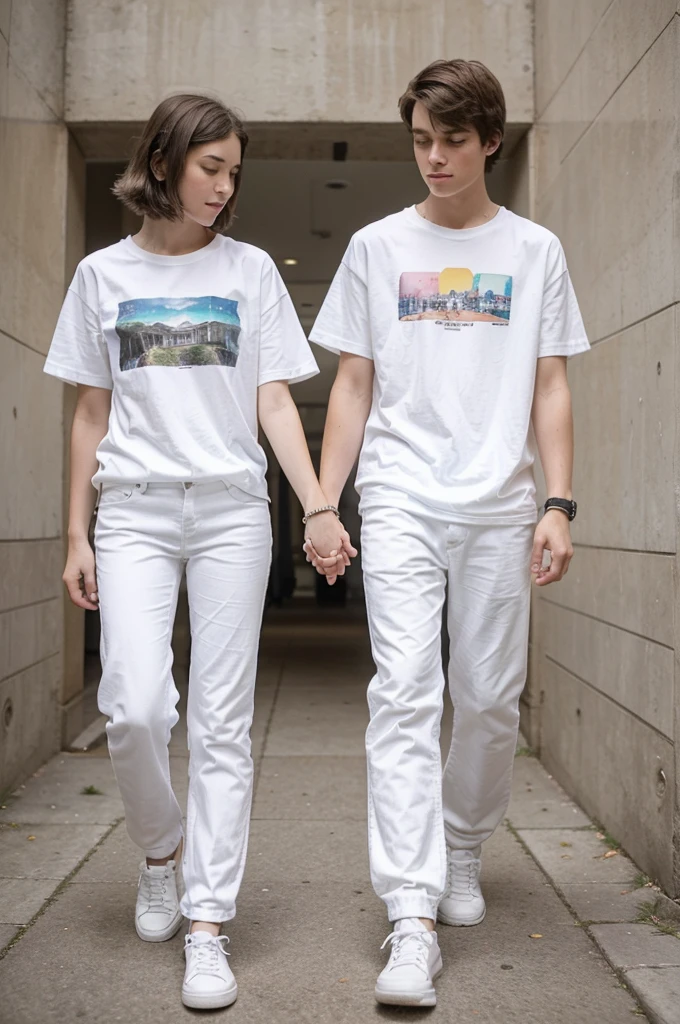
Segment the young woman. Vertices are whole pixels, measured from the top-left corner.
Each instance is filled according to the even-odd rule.
[[[134,923],[139,937],[150,942],[170,939],[188,917],[183,1003],[198,1008],[220,1008],[236,1000],[237,986],[227,962],[220,925],[233,917],[246,854],[252,782],[250,738],[258,641],[270,562],[271,532],[263,451],[257,440],[258,420],[306,513],[308,534],[316,550],[329,556],[338,551],[337,569],[344,572],[343,532],[315,477],[297,410],[287,386],[319,372],[274,262],[260,249],[222,236],[233,218],[248,137],[239,119],[216,99],[181,94],[163,101],[149,120],[131,162],[113,190],[123,203],[145,219],[139,233],[87,257],[79,266],[65,300],[45,367],[45,371],[79,387],[73,426],[68,557],[63,579],[76,606],[100,610],[102,674],[98,705],[108,717],[108,742],[132,840],[144,850]],[[171,674],[171,633],[181,576],[186,566],[192,645],[188,709],[190,780],[186,829],[170,782],[168,744],[178,698]],[[94,554],[87,537],[95,493],[99,495]],[[180,904],[176,877],[183,846],[184,894]]]

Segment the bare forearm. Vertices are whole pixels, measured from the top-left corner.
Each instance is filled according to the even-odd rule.
[[[574,450],[571,394],[567,385],[535,396],[532,417],[538,450],[546,483],[548,497],[572,498],[572,481]]]
[[[330,501],[337,505],[344,486],[361,449],[367,419],[370,411],[372,396],[370,389],[358,393],[337,380],[331,392],[328,408],[323,442],[320,477],[322,489]]]
[[[261,426],[269,441],[279,464],[305,511],[325,505],[326,499],[320,488],[311,459],[298,411],[290,394],[286,393],[276,403],[260,402],[259,414]]]
[[[89,421],[76,413],[73,423],[71,438],[71,461],[68,535],[71,540],[80,540],[87,537],[88,531],[96,496],[91,480],[98,468],[97,449],[108,428],[100,423]]]

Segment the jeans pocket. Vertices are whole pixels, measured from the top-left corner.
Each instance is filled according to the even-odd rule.
[[[99,508],[122,504],[129,500],[136,489],[134,485],[128,484],[123,485],[103,485],[97,508]]]
[[[253,495],[236,485],[225,481],[225,485],[227,488],[229,495],[239,502],[243,504],[260,503],[264,502],[266,505],[266,499]]]

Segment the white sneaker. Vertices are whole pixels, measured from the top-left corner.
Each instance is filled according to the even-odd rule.
[[[237,999],[237,983],[227,961],[228,954],[224,947],[230,940],[225,936],[214,936],[208,932],[198,931],[185,936],[186,969],[182,991],[182,1003],[188,1007],[202,1009],[213,1009],[222,1008],[232,1004]]]
[[[173,937],[181,926],[183,917],[179,907],[179,899],[177,883],[177,867],[174,860],[169,860],[166,865],[158,865],[148,866],[144,860],[140,866],[140,875],[135,914],[135,925],[138,936],[145,941],[156,942],[164,941]]]
[[[397,921],[394,931],[386,938],[381,949],[391,942],[390,959],[378,978],[374,994],[378,1002],[391,1005],[432,1007],[436,1005],[436,994],[433,982],[442,970],[443,966],[436,933],[427,930],[419,919],[410,918]]]
[[[486,912],[486,908],[479,881],[481,866],[481,845],[472,851],[447,849],[447,886],[438,907],[438,921],[451,926],[472,926],[483,922]]]

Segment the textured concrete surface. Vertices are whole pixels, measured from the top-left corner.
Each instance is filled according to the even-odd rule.
[[[422,1013],[376,1009],[372,988],[386,957],[379,948],[389,929],[383,909],[370,884],[367,852],[365,762],[360,754],[365,715],[364,687],[371,670],[363,623],[349,624],[337,638],[320,615],[301,623],[296,613],[271,613],[263,640],[260,749],[248,860],[236,919],[227,926],[241,995],[228,1014],[235,1024],[362,1024],[380,1018],[421,1021]],[[14,828],[3,825],[0,894],[16,919],[0,925],[0,939],[9,940],[26,919],[33,922],[0,962],[0,1021],[5,1024],[61,1024],[66,1019],[92,1024],[188,1020],[190,1016],[178,1000],[183,968],[181,934],[168,943],[142,944],[135,935],[133,921],[139,854],[127,837],[110,783],[110,767],[98,753],[53,759],[3,813],[23,818]],[[572,845],[589,860],[602,846],[577,809],[533,757],[517,757],[509,822],[522,824],[522,842],[503,824],[485,847],[482,879],[489,910],[484,924],[472,929],[439,928],[445,969],[438,984],[438,1018],[498,1024],[580,1024],[587,1019],[616,1024],[630,1019],[637,1006],[546,875],[540,857],[565,835],[586,840]],[[186,793],[186,760],[180,724],[172,741],[172,768],[179,795]],[[84,863],[36,917],[39,905],[83,858]],[[104,796],[82,796],[81,787],[97,783]],[[444,746],[451,726],[448,707],[443,728]],[[76,825],[85,813],[103,820]],[[539,864],[526,852],[525,842],[537,851]],[[346,754],[338,753],[338,735],[346,741]]]
[[[678,1007],[680,1007],[680,968],[673,967],[669,968],[637,968],[627,973],[627,979],[648,1014],[648,1019],[655,1024],[673,1024],[678,1018]]]
[[[331,3],[302,0],[280,4],[234,0],[228,4],[197,0],[191,14],[181,0],[129,0],[122,6],[112,5],[105,0],[73,0],[70,7],[67,64],[68,120],[78,122],[143,120],[162,97],[189,87],[216,93],[255,122],[390,122],[398,120],[397,101],[415,72],[443,54],[487,60],[505,88],[509,121],[529,122],[533,115],[532,8],[523,0],[503,0],[499,3],[472,4],[469,0],[432,0],[425,13],[393,1],[371,5],[350,0]],[[110,88],[112,74],[116,76],[116,90]]]

